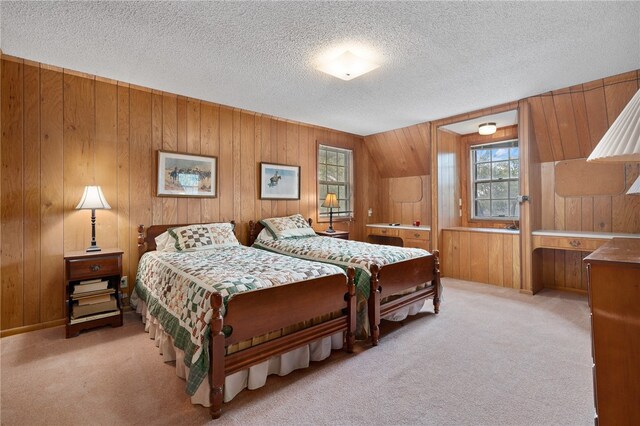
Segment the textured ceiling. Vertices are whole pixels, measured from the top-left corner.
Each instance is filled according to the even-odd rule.
[[[640,68],[640,2],[494,3],[436,2],[16,2],[1,1],[1,49],[7,54],[232,106],[363,135],[394,129],[519,99],[539,93]],[[367,75],[346,82],[315,70],[316,62],[341,46],[374,59],[382,66]]]

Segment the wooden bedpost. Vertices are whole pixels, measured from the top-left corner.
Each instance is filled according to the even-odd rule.
[[[210,409],[211,418],[216,419],[222,415],[223,391],[225,376],[225,337],[222,332],[223,324],[223,319],[221,311],[223,301],[222,296],[218,293],[212,293],[210,301],[213,312],[211,321],[210,352],[209,381],[211,390],[210,397],[211,406]]]
[[[255,234],[256,222],[255,222],[252,220],[250,220],[249,223],[249,246],[251,246],[255,240],[255,238],[258,236],[256,235]]]
[[[441,291],[440,273],[439,250],[433,250],[432,254],[434,255],[434,278],[432,284],[435,286],[433,303],[434,305],[434,313],[438,315],[440,308],[440,289]]]
[[[348,329],[346,335],[347,353],[353,353],[353,349],[355,342],[356,320],[357,315],[356,311],[355,282],[355,269],[352,267],[347,267],[347,274],[348,294],[344,296],[348,296],[347,302],[348,304],[347,310],[348,322]]]
[[[312,227],[313,220],[312,218],[308,218],[308,220],[307,220],[310,227]]]
[[[380,299],[379,274],[380,268],[377,264],[373,264],[370,268],[371,273],[370,286],[370,292],[368,304],[369,314],[369,323],[371,335],[371,342],[374,347],[378,344],[380,332],[379,330],[380,318]]]
[[[146,248],[145,237],[145,228],[143,224],[139,224],[137,229],[138,233],[137,242],[138,247],[138,251],[139,257],[144,252]]]

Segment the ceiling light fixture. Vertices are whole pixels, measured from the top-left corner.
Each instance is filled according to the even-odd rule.
[[[347,50],[335,58],[320,65],[317,69],[321,71],[346,81],[348,81],[367,73],[379,67],[379,65],[362,58]]]
[[[478,133],[481,135],[490,135],[495,133],[497,129],[496,124],[495,122],[486,122],[488,123],[483,123],[478,126]]]

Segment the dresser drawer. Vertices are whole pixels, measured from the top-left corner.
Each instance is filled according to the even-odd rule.
[[[405,240],[409,239],[430,240],[430,231],[424,230],[412,230],[404,229],[399,231],[401,232],[400,236]]]
[[[430,249],[430,241],[428,240],[415,239],[403,238],[403,245],[404,247],[415,248],[420,248],[429,251]]]
[[[535,246],[550,248],[565,249],[583,251],[593,251],[603,244],[603,240],[575,237],[558,237],[538,236],[534,236],[534,242]]]
[[[368,235],[390,236],[397,237],[399,234],[398,229],[380,228],[368,228]]]
[[[68,280],[81,280],[93,278],[100,278],[115,275],[120,275],[121,271],[121,255],[114,255],[112,256],[96,257],[88,259],[69,260],[67,264],[68,269],[67,274]]]

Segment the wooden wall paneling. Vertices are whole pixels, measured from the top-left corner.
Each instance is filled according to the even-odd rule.
[[[296,166],[300,166],[299,149],[299,126],[293,123],[287,122],[286,125],[286,159],[285,164]],[[300,200],[291,200],[286,202],[286,214],[294,214],[300,212]]]
[[[558,126],[555,107],[552,94],[548,92],[548,94],[541,95],[541,99],[547,127],[551,150],[553,154],[553,158],[556,162],[565,158],[565,157],[562,145],[561,137]]]
[[[219,177],[220,216],[220,220],[227,221],[234,219],[233,200],[233,194],[234,190],[233,181],[234,176],[233,171],[233,111],[226,107],[220,107],[220,144],[219,167],[218,173]]]
[[[157,196],[157,151],[163,149],[163,99],[162,92],[154,90],[152,94],[151,129],[151,141],[152,145],[150,154],[151,166],[150,170],[148,171],[151,184],[152,185],[150,189],[152,197],[152,224],[162,224],[164,215],[163,208],[163,198]]]
[[[581,158],[580,147],[576,126],[571,93],[566,92],[560,93],[553,92],[553,99],[561,142],[564,155],[563,160]]]
[[[502,278],[501,285],[509,288],[513,288],[513,276],[514,272],[513,263],[514,240],[519,241],[514,236],[506,234],[500,235],[501,234],[496,234],[501,240],[500,242],[502,250],[502,257],[499,262],[502,266]],[[494,267],[498,264],[491,264],[490,268]]]
[[[162,150],[174,152],[178,150],[177,133],[177,97],[164,94],[162,97]],[[162,223],[178,223],[178,199],[175,197],[162,197]],[[153,155],[154,173],[156,172],[158,155],[156,151]],[[154,187],[154,195],[158,192]],[[157,183],[157,177],[153,180]]]
[[[96,160],[95,171],[95,181],[101,188],[107,201],[111,205],[111,210],[102,210],[97,212],[96,227],[100,229],[98,245],[104,248],[118,247],[117,189],[117,124],[118,120],[117,111],[117,86],[101,81],[95,81],[95,156]]]
[[[580,213],[581,217],[581,231],[594,231],[593,201],[593,197],[581,197],[581,203],[580,207],[581,211]]]
[[[591,148],[589,154],[601,139],[609,127],[608,123],[607,112],[604,88],[602,79],[588,84],[582,84],[585,90],[584,94],[590,137]]]
[[[519,103],[518,114],[518,123],[520,162],[520,193],[531,196],[531,201],[520,203],[520,235],[519,254],[516,258],[521,268],[521,291],[532,294],[537,291],[538,267],[532,264],[532,250],[531,233],[541,222],[541,210],[538,203],[534,203],[534,200],[541,196],[539,169],[540,169],[538,152],[534,149],[535,143],[535,131],[531,124],[531,113],[528,102],[523,101]],[[545,101],[543,98],[543,106]]]
[[[3,164],[2,159],[2,147],[5,141],[3,138],[4,136],[4,128],[1,126],[3,121],[3,107],[4,103],[3,98],[4,89],[3,91],[4,83],[3,77],[4,61],[2,60],[3,54],[0,48],[0,127],[2,127],[0,130],[0,262],[2,262],[2,254],[3,250],[2,241],[2,228],[4,216],[3,215],[3,205],[2,188],[3,184],[2,175]],[[4,306],[2,302],[2,294],[4,290],[4,285],[2,267],[3,263],[0,263],[0,310]],[[2,330],[3,317],[0,311],[0,333]]]
[[[263,115],[261,118],[262,137],[261,152],[260,157],[261,162],[272,162],[271,156],[272,148],[272,137],[273,127],[271,118]],[[256,212],[258,216],[253,219],[256,220],[260,220],[260,219],[272,217],[272,212],[271,207],[273,203],[269,200],[260,200],[260,210]],[[260,165],[258,164],[255,166],[258,177],[256,181],[256,188],[257,198],[260,199],[260,191],[259,187],[260,183],[259,171]],[[312,142],[313,130],[311,130],[309,143],[315,148],[315,141]],[[315,193],[314,189],[311,194]]]
[[[488,282],[492,284],[503,286],[504,284],[503,266],[504,258],[504,248],[502,234],[489,233],[488,236]]]
[[[565,222],[565,198],[557,195],[554,189],[553,193],[554,201],[554,225],[553,229],[560,230],[565,230],[566,227]]]
[[[1,185],[2,209],[0,213],[1,220],[2,248],[1,254],[2,264],[2,307],[0,316],[3,329],[18,327],[23,325],[23,236],[24,216],[22,199],[23,195],[22,165],[23,161],[23,63],[2,60],[2,99],[1,108],[2,130],[2,180]]]
[[[539,157],[542,162],[549,162],[554,160],[554,156],[552,151],[549,137],[544,109],[541,96],[535,96],[528,99],[528,105],[529,103],[532,119],[532,124],[534,128],[535,145],[537,149]]]
[[[189,98],[187,101],[187,119],[186,123],[187,145],[187,152],[190,154],[201,154],[201,119],[200,114],[201,110],[199,101]],[[187,223],[202,223],[201,206],[205,199],[201,198],[187,198]]]
[[[315,191],[310,192],[309,186],[311,180],[315,181],[314,177],[310,174],[310,162],[314,161],[309,157],[313,155],[313,152],[310,152],[309,128],[306,126],[298,126],[298,156],[300,168],[300,189],[299,212],[305,217],[312,217],[313,211],[311,207],[311,198]]]
[[[608,125],[611,126],[615,120],[638,90],[638,81],[636,71],[605,79],[604,84],[605,96],[608,121]]]
[[[555,254],[554,281],[554,286],[557,287],[562,288],[566,287],[566,277],[565,273],[566,265],[566,255],[567,251],[561,250],[554,250]]]
[[[488,234],[484,233],[478,233],[472,232],[470,235],[470,257],[469,261],[471,270],[471,280],[473,281],[485,283],[489,282]]]
[[[254,213],[256,194],[256,186],[255,149],[254,145],[255,139],[255,123],[256,119],[254,115],[242,112],[241,119],[240,142],[241,163],[245,166],[241,168],[241,206],[235,219],[242,223],[239,234],[242,238],[242,241],[245,245],[248,241],[247,237],[248,231],[247,225],[248,221],[254,219]]]
[[[177,139],[177,151],[183,153],[188,153],[187,123],[187,111],[188,107],[186,98],[182,96],[177,96],[177,119],[176,123]],[[177,200],[177,223],[188,223],[189,219],[189,200],[184,197],[179,197]]]
[[[582,84],[581,84],[571,89],[571,101],[573,108],[573,114],[579,148],[579,158],[586,158],[592,150],[591,143],[591,137],[589,128],[589,124],[584,93],[584,89]]]
[[[132,237],[137,235],[137,224],[147,224],[152,222],[152,203],[153,185],[150,171],[154,163],[151,156],[152,152],[152,93],[135,89],[130,91],[130,148],[131,163],[130,172],[130,212],[131,210],[129,247],[130,253],[129,262],[129,270],[132,275],[137,271],[138,260],[137,247],[137,239]]]
[[[90,239],[90,210],[74,210],[80,200],[85,186],[95,184],[94,142],[95,130],[94,81],[83,77],[79,77],[64,73],[64,80],[64,206],[65,212],[64,227],[65,251],[74,250],[80,247],[88,246]],[[96,240],[100,241],[100,233],[96,227]]]
[[[582,263],[582,253],[575,251],[565,251],[565,286],[568,288],[577,290],[581,289],[581,281],[582,275],[581,271],[583,266]]]
[[[47,322],[62,318],[64,313],[64,292],[62,285],[64,279],[63,262],[64,244],[63,223],[64,219],[63,138],[63,78],[62,73],[41,68],[40,89],[41,108],[40,112],[41,164],[41,201],[40,210],[41,230],[47,230],[41,234],[41,270],[46,272],[41,274],[40,290],[41,321]],[[2,329],[6,328],[4,322]],[[5,264],[3,259],[3,270]]]
[[[512,249],[513,247],[512,255],[512,259],[513,265],[512,269],[513,275],[513,288],[520,289],[522,290],[525,286],[522,281],[521,264],[522,264],[521,259],[522,259],[520,243],[520,236],[514,234],[513,239]]]
[[[40,314],[41,269],[40,261],[41,257],[41,233],[40,209],[41,197],[40,116],[40,70],[38,65],[29,65],[25,63],[23,69],[23,163],[23,200],[22,198],[24,216],[23,241],[24,245],[23,252],[23,280],[24,284],[23,291],[23,325],[31,325],[41,322]]]
[[[593,196],[594,202],[594,223],[595,231],[600,232],[612,232],[612,217],[611,200],[611,196]]]
[[[242,112],[238,109],[234,109],[232,113],[232,155],[233,175],[233,189],[231,195],[233,201],[232,220],[236,221],[238,227],[236,233],[241,243],[245,242],[244,237],[246,231],[242,225],[241,220],[241,193],[242,165],[241,140],[241,124]]]
[[[463,232],[459,234],[460,259],[459,266],[460,274],[460,278],[464,280],[471,280],[471,264],[470,260],[472,251],[471,252],[471,247],[470,232]]]
[[[218,158],[217,166],[219,171],[220,166],[219,149],[219,106],[207,103],[201,103],[201,154],[206,155],[213,156]],[[214,222],[219,221],[220,208],[219,203],[220,198],[219,191],[219,175],[217,175],[215,182],[217,194],[217,198],[207,198],[203,199],[202,208],[202,222]]]
[[[541,221],[542,229],[555,229],[555,192],[554,188],[555,182],[555,166],[554,162],[541,163],[541,186],[542,190],[541,199],[542,214]]]
[[[414,176],[430,174],[430,137],[429,122],[364,137],[364,142],[382,178]]]
[[[572,231],[578,231],[582,230],[582,226],[581,219],[582,221],[581,208],[582,205],[580,197],[566,197],[565,200],[565,230]]]
[[[132,275],[136,271],[130,271],[130,256],[137,256],[137,251],[130,254],[130,247],[134,234],[131,233],[131,227],[130,223],[131,217],[130,190],[130,166],[131,162],[130,151],[130,90],[128,86],[118,85],[117,89],[118,93],[118,128],[117,151],[117,165],[118,169],[117,173],[118,239],[118,247],[124,251],[122,260],[123,270],[123,275]]]

